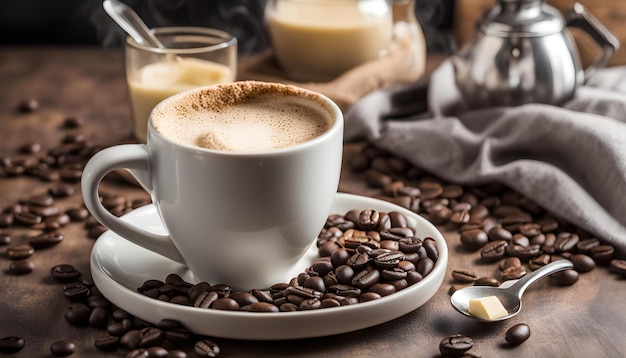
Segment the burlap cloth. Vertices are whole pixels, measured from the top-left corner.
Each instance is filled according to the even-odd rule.
[[[389,55],[378,60],[366,63],[346,72],[333,80],[328,82],[299,82],[291,80],[288,75],[280,67],[270,51],[255,55],[240,61],[237,80],[254,80],[292,84],[324,94],[337,103],[342,110],[346,110],[352,105],[369,93],[382,89],[414,82],[424,75],[426,63],[426,51],[422,38],[418,44],[411,47],[401,48],[391,51]]]
[[[454,75],[451,63],[446,61],[431,74],[429,81],[371,93],[352,106],[345,116],[346,140],[365,139],[448,181],[464,184],[502,183],[526,196],[556,215],[582,228],[626,252],[626,66],[600,70],[583,86],[579,87],[574,98],[561,106],[530,104],[514,107],[497,107],[481,109],[469,109],[460,96],[454,84]],[[394,118],[397,112],[405,114],[402,118]]]

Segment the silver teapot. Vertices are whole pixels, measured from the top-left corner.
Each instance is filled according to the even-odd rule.
[[[619,46],[619,42],[615,36],[580,4],[576,2],[566,17],[555,8],[544,3],[544,0],[498,0],[494,7],[485,12],[477,27],[477,33],[472,41],[467,44],[451,59],[455,72],[455,81],[467,104],[472,107],[496,106],[500,105],[511,106],[534,102],[558,105],[573,97],[577,86],[581,85],[595,70],[606,65]],[[600,47],[600,53],[591,65],[583,69],[576,45],[566,26],[577,27],[587,33]]]

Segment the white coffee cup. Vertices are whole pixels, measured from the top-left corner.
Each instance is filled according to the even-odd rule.
[[[227,284],[238,289],[265,288],[273,284],[289,280],[292,268],[314,242],[327,217],[337,189],[341,170],[343,135],[343,116],[336,104],[323,95],[292,86],[260,82],[244,81],[189,90],[168,98],[155,107],[151,114],[146,144],[126,144],[103,149],[92,157],[83,170],[82,193],[86,206],[98,221],[127,240],[188,266],[198,281]],[[177,134],[175,129],[202,118],[222,115],[230,110],[236,111],[231,118],[242,118],[246,128],[273,116],[296,123],[320,115],[328,124],[321,134],[303,142],[276,149],[255,146],[229,150],[204,148],[193,141],[206,145],[205,135],[189,134],[203,127],[193,123]],[[129,169],[151,196],[169,236],[148,232],[111,214],[99,201],[98,186],[106,174],[118,168]],[[256,138],[265,132],[254,130]]]

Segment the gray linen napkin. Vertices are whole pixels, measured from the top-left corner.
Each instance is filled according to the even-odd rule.
[[[577,90],[575,97],[561,107],[541,104],[529,104],[516,107],[497,107],[481,109],[468,109],[454,85],[453,67],[447,60],[431,74],[426,87],[417,85],[378,91],[366,96],[349,109],[345,117],[345,140],[366,139],[383,149],[405,158],[414,164],[448,181],[468,185],[498,182],[506,185],[533,200],[552,213],[584,229],[626,253],[626,67],[599,70],[588,82]],[[394,118],[397,113],[406,114],[401,118]]]

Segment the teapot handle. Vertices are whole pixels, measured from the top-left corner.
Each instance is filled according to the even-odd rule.
[[[609,29],[605,26],[596,18],[581,4],[576,2],[567,16],[567,25],[581,29],[585,32],[602,48],[602,52],[597,57],[593,63],[584,70],[585,81],[598,69],[604,67],[612,57],[620,45],[619,40],[611,33]]]

